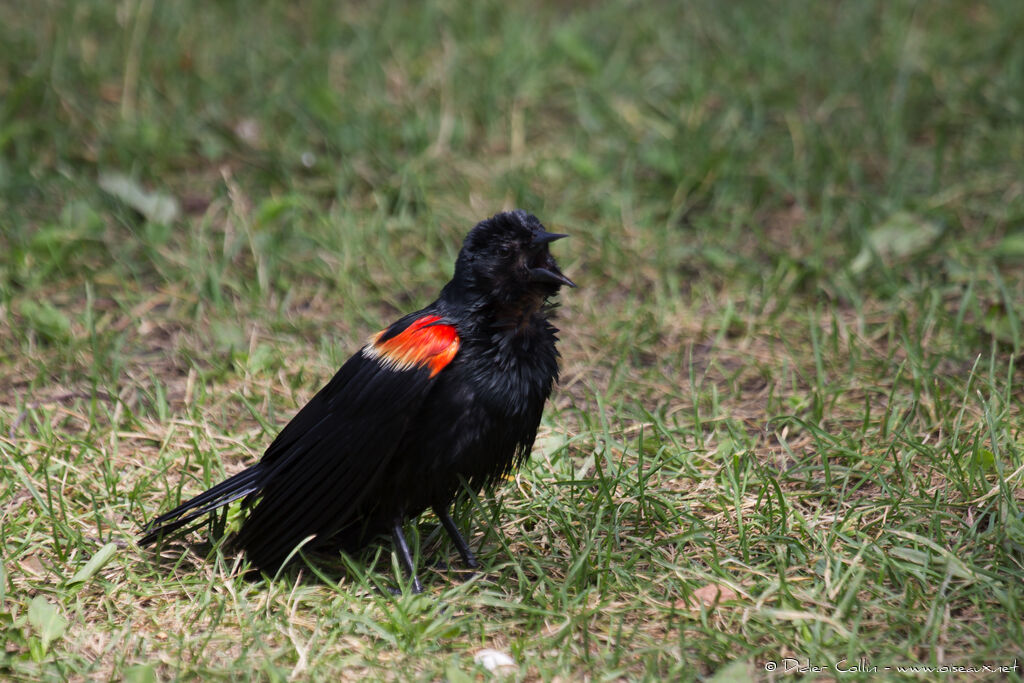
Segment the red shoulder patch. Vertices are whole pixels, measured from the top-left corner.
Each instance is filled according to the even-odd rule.
[[[363,350],[364,356],[378,360],[384,367],[399,371],[422,367],[430,368],[432,378],[452,361],[458,350],[460,342],[454,326],[438,322],[441,317],[434,315],[426,315],[416,320],[399,333],[382,340],[387,335],[387,328],[373,336]]]

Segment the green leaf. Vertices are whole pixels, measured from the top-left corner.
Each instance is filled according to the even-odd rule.
[[[287,212],[294,210],[305,208],[305,201],[301,195],[297,194],[290,194],[280,197],[274,197],[264,200],[258,207],[254,213],[254,223],[258,225],[264,225],[276,222]]]
[[[117,550],[117,546],[113,543],[107,543],[89,559],[87,563],[76,572],[66,584],[69,587],[73,587],[83,585],[93,577],[111,558]]]
[[[1017,317],[1005,306],[1001,304],[992,304],[987,309],[981,321],[982,328],[998,342],[1009,345],[1014,345],[1021,335]]]
[[[236,321],[224,320],[226,321],[214,321],[209,328],[217,351],[221,353],[229,353],[240,350],[248,351],[248,339],[245,329]]]
[[[50,341],[57,342],[70,338],[71,324],[69,318],[61,311],[48,302],[38,302],[26,299],[19,304],[19,311],[26,321],[28,327],[35,331],[43,337]]]
[[[1024,232],[1017,232],[1005,236],[998,245],[994,248],[994,252],[997,257],[1006,260],[1020,260],[1024,259]]]
[[[227,509],[224,533],[235,533],[239,532],[246,518],[246,511],[243,507],[241,499],[231,502]]]
[[[125,683],[154,683],[158,680],[155,667],[151,664],[140,664],[125,668],[122,673],[121,680]]]
[[[102,216],[87,202],[79,199],[70,201],[61,209],[60,222],[64,228],[65,238],[64,244],[68,243],[68,238],[75,239],[89,236],[97,238],[103,233],[104,223]],[[33,238],[33,244],[37,240]]]
[[[550,432],[539,437],[535,441],[535,452],[544,455],[545,459],[553,458],[565,449],[569,442],[567,438],[564,434],[554,432]]]
[[[992,472],[995,468],[995,458],[994,454],[991,450],[984,448],[979,448],[974,457],[975,466],[982,472]]]
[[[708,679],[710,683],[744,683],[753,679],[751,666],[746,660],[736,660],[720,668]]]
[[[872,263],[873,257],[877,256],[883,263],[893,263],[920,254],[935,244],[942,232],[941,226],[906,211],[900,211],[891,215],[871,230],[867,236],[866,243],[850,265],[850,270],[856,274],[864,272]]]
[[[283,359],[277,349],[268,344],[259,343],[255,346],[249,354],[247,359],[246,366],[247,371],[255,375],[266,374],[279,369],[283,364]]]
[[[571,26],[567,26],[558,30],[554,36],[554,43],[574,66],[587,73],[596,73],[603,62],[593,50],[590,43],[580,30]]]
[[[453,660],[448,662],[445,671],[445,680],[449,683],[470,683],[475,680],[473,677],[466,673],[460,668],[458,660]]]
[[[973,582],[977,580],[975,573],[959,558],[954,555],[948,550],[938,545],[932,540],[910,532],[894,529],[889,532],[896,536],[913,541],[930,549],[930,552],[899,546],[892,546],[888,551],[889,556],[905,560],[923,567],[945,566],[953,577]]]
[[[49,644],[63,636],[67,621],[59,612],[57,608],[49,603],[43,595],[37,595],[30,604],[28,611],[28,621],[40,639],[43,655],[47,651]]]

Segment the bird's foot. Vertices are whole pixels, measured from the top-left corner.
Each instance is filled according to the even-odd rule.
[[[454,565],[444,559],[437,559],[431,566],[432,569],[440,573],[445,573],[451,577],[463,582],[473,579],[479,574],[480,565],[475,560],[471,565],[463,563],[466,566],[460,566]]]

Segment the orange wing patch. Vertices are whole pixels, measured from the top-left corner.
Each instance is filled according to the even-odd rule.
[[[452,361],[459,348],[460,342],[455,328],[449,324],[438,323],[440,316],[428,315],[414,321],[406,329],[392,337],[381,341],[388,330],[384,330],[373,336],[363,350],[364,356],[378,360],[385,368],[400,371],[421,367],[430,368],[432,378]]]

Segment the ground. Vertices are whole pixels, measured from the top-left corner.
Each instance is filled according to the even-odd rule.
[[[218,3],[134,1],[0,5],[0,326],[0,677],[15,679],[307,679],[528,680],[836,677],[854,666],[866,676],[930,666],[957,679],[1021,677],[1024,612],[1024,446],[1021,442],[1024,224],[1024,3],[983,3],[496,3]],[[395,561],[387,544],[360,557],[322,558],[274,580],[246,580],[243,561],[201,529],[154,552],[133,541],[146,521],[257,459],[279,428],[373,332],[433,299],[449,276],[463,235],[477,220],[515,206],[572,237],[553,246],[565,273],[581,286],[560,296],[562,373],[528,464],[501,488],[465,504],[457,517],[485,567],[474,577],[432,566],[458,558],[429,515],[409,526],[427,591],[395,595]],[[513,660],[494,675],[477,658],[487,648]]]

